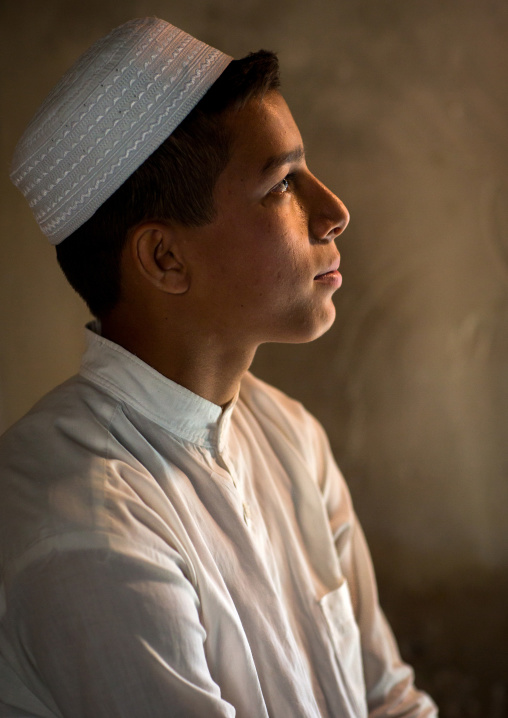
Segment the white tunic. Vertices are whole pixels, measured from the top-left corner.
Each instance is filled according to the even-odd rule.
[[[79,374],[49,394],[0,440],[0,717],[75,718],[154,718],[191,717],[285,718],[437,716],[432,700],[413,688],[411,669],[402,663],[379,605],[368,551],[344,482],[334,462],[322,427],[297,403],[250,375],[244,376],[238,397],[224,410],[167,379],[123,349],[88,330],[88,345]]]

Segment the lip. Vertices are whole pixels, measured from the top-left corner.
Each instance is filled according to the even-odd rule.
[[[337,289],[341,286],[342,282],[342,275],[336,270],[317,275],[314,279],[314,281],[320,284],[325,284],[329,286],[333,287]]]
[[[342,276],[339,272],[338,269],[340,262],[340,257],[324,271],[320,273],[314,277],[314,281],[331,286],[338,288],[342,285]]]

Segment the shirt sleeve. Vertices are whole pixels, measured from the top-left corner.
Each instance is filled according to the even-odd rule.
[[[377,589],[369,551],[359,523],[355,518],[350,542],[342,554],[341,562],[352,593],[355,597],[356,611],[356,618],[360,631],[364,673],[369,711],[369,718],[433,718],[437,716],[437,708],[427,694],[416,689],[414,685],[414,674],[412,668],[402,661],[394,636],[378,602]]]
[[[58,552],[25,570],[18,580],[12,602],[18,615],[12,623],[19,632],[18,641],[49,691],[64,718],[147,718],[192,717],[233,718],[235,709],[221,697],[220,689],[211,677],[205,654],[206,635],[200,621],[197,594],[177,564],[166,561],[163,567],[152,561],[104,550]]]
[[[376,580],[368,547],[362,529],[353,509],[348,489],[334,459],[324,430],[318,423],[317,428],[318,435],[317,442],[322,455],[318,463],[321,486],[342,571],[348,583],[356,621],[360,631],[363,666],[369,713],[369,718],[436,718],[438,714],[436,706],[428,695],[414,687],[414,674],[412,668],[402,661],[394,636],[379,604]]]

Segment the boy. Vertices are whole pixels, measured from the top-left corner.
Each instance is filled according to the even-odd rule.
[[[257,348],[263,342],[304,342],[320,336],[334,321],[333,294],[341,283],[336,239],[349,223],[347,209],[307,168],[301,137],[280,91],[276,56],[263,51],[236,61],[156,18],[129,22],[95,44],[63,78],[38,112],[17,147],[11,178],[28,198],[40,226],[56,246],[61,268],[97,318],[87,329],[87,347],[79,374],[52,392],[4,436],[0,445],[0,553],[4,599],[0,636],[0,716],[124,718],[203,717],[436,716],[432,701],[413,687],[411,669],[402,663],[379,606],[368,552],[347,491],[320,426],[301,406],[247,373]]]

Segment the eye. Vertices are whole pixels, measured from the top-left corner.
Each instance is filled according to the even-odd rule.
[[[293,174],[289,174],[285,177],[271,189],[271,192],[275,194],[285,194],[290,191],[294,176]]]

